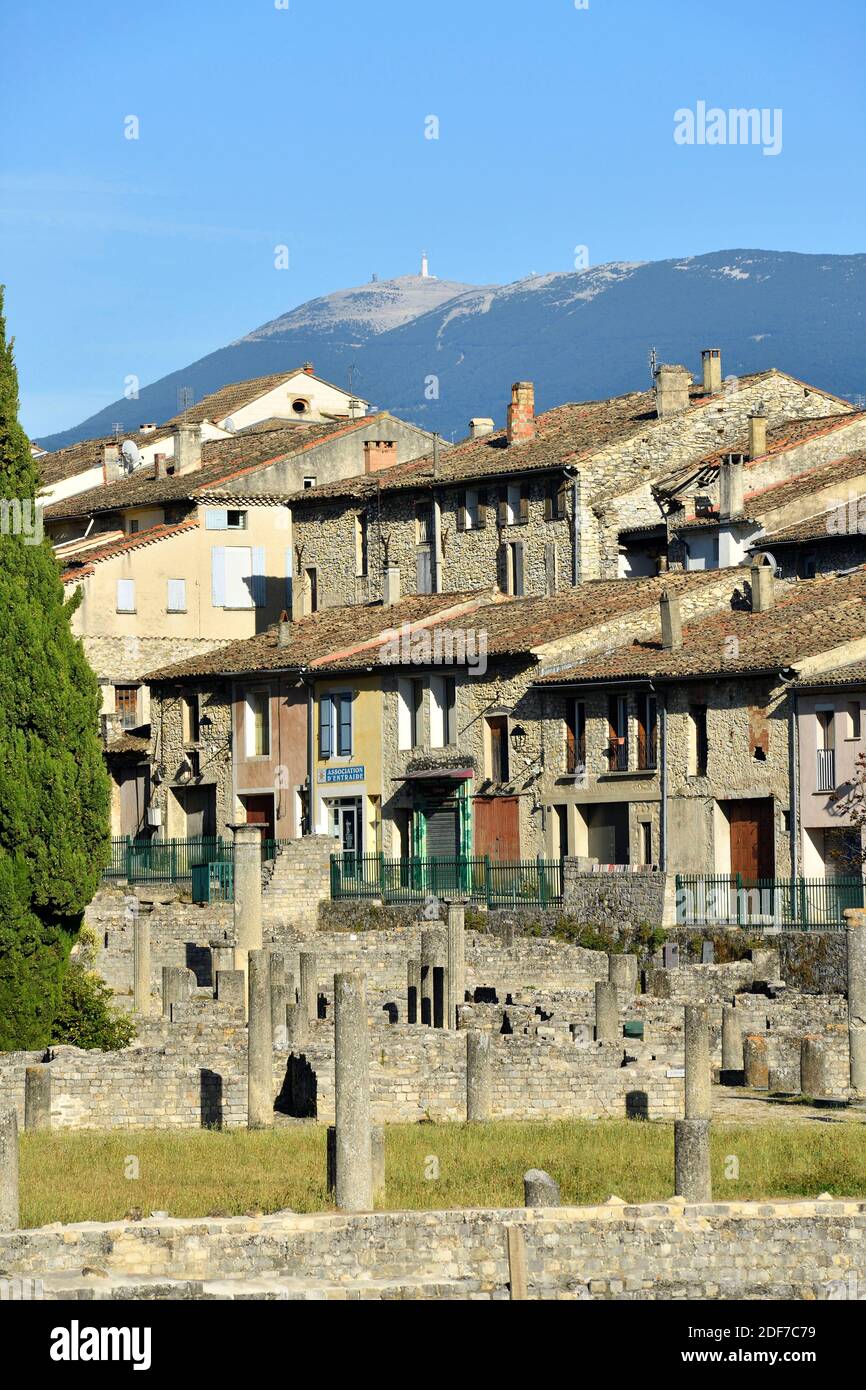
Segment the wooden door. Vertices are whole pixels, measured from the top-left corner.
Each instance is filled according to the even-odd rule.
[[[147,772],[143,769],[122,770],[118,776],[120,792],[120,834],[134,838],[140,834],[142,829],[146,804],[147,784]]]
[[[488,855],[492,858],[504,860],[516,860],[520,858],[519,813],[519,801],[517,797],[475,797],[474,802],[475,834],[475,851],[477,855]]]
[[[274,797],[269,795],[250,795],[243,798],[245,807],[247,824],[262,825],[262,841],[275,840]]]
[[[773,800],[763,799],[736,801],[729,803],[731,873],[741,875],[745,883],[753,882],[757,879],[771,879],[774,873],[774,827]]]

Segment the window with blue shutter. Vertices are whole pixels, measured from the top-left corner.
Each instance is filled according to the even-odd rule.
[[[324,696],[320,699],[319,708],[319,754],[321,759],[329,759],[332,755],[332,702],[330,696]]]
[[[337,721],[337,756],[350,756],[352,752],[352,721],[351,694],[340,694],[335,697]]]
[[[207,508],[205,511],[205,528],[208,530],[224,530],[228,529],[228,515],[226,509],[214,508]]]
[[[212,603],[214,607],[225,607],[226,597],[225,566],[225,547],[217,546],[212,548]]]
[[[254,547],[252,551],[252,564],[251,587],[252,602],[255,607],[264,607],[266,603],[266,588],[265,551],[263,547]]]

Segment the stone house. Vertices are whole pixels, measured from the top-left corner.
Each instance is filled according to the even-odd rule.
[[[774,580],[772,566],[758,558],[750,571],[747,592],[745,571],[727,571],[736,585],[725,607],[684,624],[677,596],[662,602],[653,638],[632,641],[598,658],[540,676],[538,686],[548,697],[544,742],[560,750],[558,767],[552,755],[542,793],[548,809],[549,848],[618,865],[658,864],[673,871],[706,874],[741,874],[745,880],[789,876],[799,861],[797,796],[793,792],[791,682],[856,659],[866,652],[863,625],[866,572],[787,585]]]
[[[863,709],[866,702],[866,661],[857,661],[793,683],[791,692],[797,735],[796,742],[800,833],[798,870],[804,878],[832,879],[841,876],[862,876],[864,858],[864,828],[862,822],[862,796],[866,748]]]
[[[508,595],[541,596],[589,579],[614,578],[634,571],[622,554],[622,537],[630,531],[654,531],[665,521],[656,486],[676,471],[680,480],[716,451],[734,447],[759,419],[770,432],[803,417],[829,418],[853,413],[850,404],[776,370],[723,382],[719,353],[705,352],[701,382],[693,383],[686,368],[662,366],[657,369],[654,390],[601,401],[564,405],[536,417],[532,382],[513,385],[506,430],[494,432],[489,421],[472,420],[468,440],[403,467],[379,467],[364,475],[313,489],[292,498],[297,615],[318,607],[365,601],[381,596],[385,569],[399,567],[403,592],[463,590],[494,583]],[[660,554],[650,554],[650,566],[637,572],[657,572]]]

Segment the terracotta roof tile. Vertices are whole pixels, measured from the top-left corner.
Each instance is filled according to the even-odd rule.
[[[74,582],[90,574],[96,564],[183,533],[197,529],[199,521],[193,518],[175,525],[160,525],[114,540],[100,548],[82,550],[80,556],[65,554],[58,557],[62,567],[61,579],[65,583]]]

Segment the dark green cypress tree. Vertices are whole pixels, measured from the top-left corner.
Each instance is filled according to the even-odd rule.
[[[100,688],[69,625],[74,602],[65,603],[58,566],[48,540],[35,540],[34,507],[38,479],[25,433],[18,422],[18,385],[11,341],[7,343],[0,286],[0,652],[0,1049],[38,1048],[48,1043],[71,948],[86,906],[96,890],[109,852],[109,785],[98,737]]]

